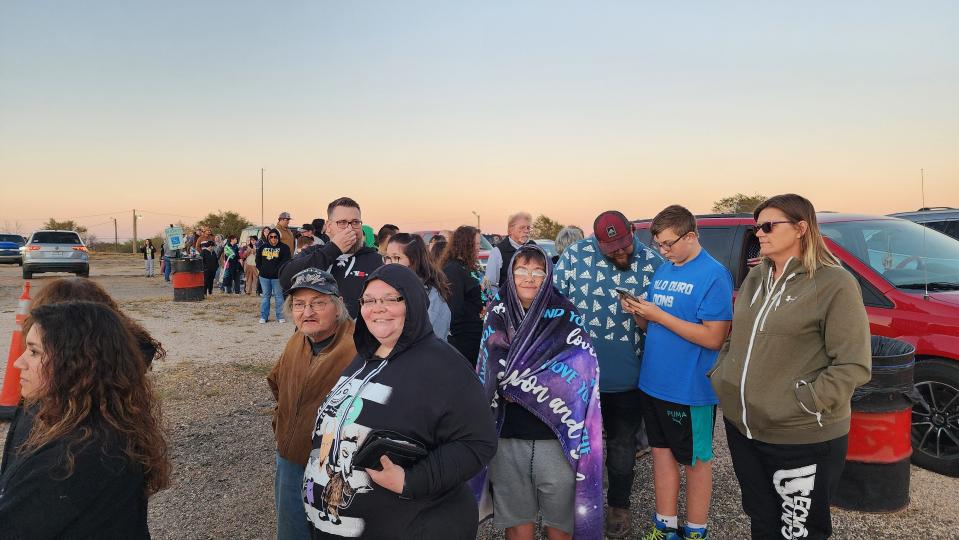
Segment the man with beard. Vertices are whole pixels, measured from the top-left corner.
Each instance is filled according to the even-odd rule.
[[[600,366],[600,393],[603,424],[606,435],[606,464],[609,480],[606,534],[609,538],[626,538],[630,529],[629,499],[634,477],[638,435],[642,427],[641,395],[638,386],[644,334],[630,314],[622,311],[617,290],[622,289],[638,297],[644,293],[663,259],[635,237],[633,224],[619,211],[605,211],[594,220],[594,236],[581,240],[565,249],[554,268],[553,281],[557,289],[574,303],[582,317],[582,326],[589,331]]]
[[[284,290],[289,289],[294,275],[307,268],[313,267],[327,271],[334,276],[351,318],[355,319],[360,310],[358,302],[366,277],[383,264],[382,258],[376,250],[364,246],[364,238],[362,232],[361,210],[357,202],[347,197],[342,197],[333,201],[328,205],[325,232],[331,241],[323,245],[315,245],[305,249],[281,268],[280,283]]]

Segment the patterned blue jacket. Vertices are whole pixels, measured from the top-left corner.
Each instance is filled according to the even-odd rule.
[[[619,297],[614,288],[621,287],[629,290],[638,297],[644,294],[656,269],[664,260],[634,236],[634,249],[628,269],[622,270],[616,267],[611,260],[603,256],[594,237],[587,238],[567,247],[555,265],[553,279],[555,287],[564,295],[571,300],[585,320],[600,364],[600,392],[621,392],[637,389],[644,334],[638,329],[632,316],[621,311]]]

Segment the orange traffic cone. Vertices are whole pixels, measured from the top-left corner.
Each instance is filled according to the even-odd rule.
[[[24,340],[22,334],[22,326],[29,312],[30,300],[30,282],[26,280],[23,293],[20,298],[16,315],[16,326],[12,334],[5,376],[0,397],[0,419],[8,420],[12,418],[19,403],[21,395],[20,380],[20,370],[14,367],[14,361],[24,353]]]

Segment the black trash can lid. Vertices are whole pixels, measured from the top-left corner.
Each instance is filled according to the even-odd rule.
[[[915,348],[912,344],[899,340],[882,336],[874,336],[871,336],[871,346],[872,356],[874,360],[894,361],[899,360],[908,361],[909,357],[913,356],[915,352]]]

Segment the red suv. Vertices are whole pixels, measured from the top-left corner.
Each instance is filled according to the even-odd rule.
[[[913,410],[912,444],[914,449],[912,460],[916,465],[951,476],[959,476],[959,241],[936,231],[906,220],[891,217],[823,212],[816,215],[829,248],[858,280],[873,334],[895,338],[911,343],[916,347],[915,387],[925,400],[926,405],[917,404]],[[697,216],[701,244],[717,260],[724,263],[731,272],[737,289],[752,266],[758,262],[759,245],[752,228],[755,223],[751,214]],[[650,220],[636,221],[639,238],[648,245]]]

